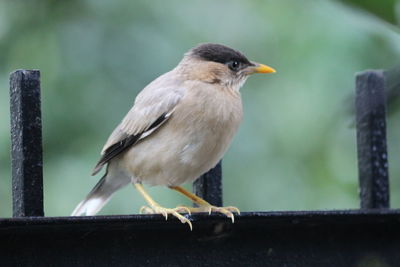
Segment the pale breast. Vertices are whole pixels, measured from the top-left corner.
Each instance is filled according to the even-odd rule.
[[[167,123],[151,136],[136,145],[126,153],[125,160],[128,169],[138,181],[156,185],[176,185],[194,180],[213,167],[222,158],[239,126],[242,118],[242,105],[239,93],[225,92],[214,86],[203,84],[201,90],[191,86]]]

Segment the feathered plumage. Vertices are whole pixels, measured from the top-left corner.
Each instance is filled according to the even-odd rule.
[[[97,174],[103,166],[107,164],[106,173],[85,199],[77,207],[71,215],[79,215],[85,213],[89,215],[96,214],[106,203],[114,192],[131,182],[135,184],[142,183],[175,187],[186,182],[191,182],[216,165],[227,149],[242,119],[242,105],[239,89],[251,73],[273,71],[269,67],[250,61],[241,53],[225,46],[214,44],[204,44],[190,50],[184,57],[177,67],[153,81],[138,94],[133,106],[122,121],[112,133],[103,148],[101,157],[92,174]],[[151,207],[155,211],[159,207]]]

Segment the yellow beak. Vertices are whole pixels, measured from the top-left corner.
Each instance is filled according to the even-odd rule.
[[[252,68],[252,73],[274,73],[277,71],[271,67],[270,67],[266,65],[254,62],[252,62],[255,66],[250,68]]]

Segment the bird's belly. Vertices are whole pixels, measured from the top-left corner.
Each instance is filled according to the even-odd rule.
[[[153,134],[150,138],[143,140],[129,150],[124,156],[126,167],[132,175],[133,179],[137,181],[152,185],[162,185],[171,186],[193,181],[207,171],[215,166],[222,157],[229,145],[239,125],[240,119],[234,123],[221,122],[217,125],[212,125],[212,127],[201,127],[200,125],[210,126],[210,124],[204,124],[188,123],[177,128],[172,118],[166,125]]]
[[[197,134],[178,138],[171,133],[166,129],[155,134],[152,139],[144,140],[139,143],[127,152],[124,161],[129,171],[135,180],[148,184],[155,185],[164,185],[171,186],[193,181],[205,172],[214,167],[221,158],[233,137],[227,136],[217,136],[210,131],[203,131],[201,135]]]
[[[193,181],[217,164],[224,154],[237,130],[242,118],[242,109],[240,97],[228,96],[214,90],[208,93],[212,93],[211,101],[191,101],[190,98],[197,99],[196,92],[187,95],[187,99],[178,106],[168,121],[161,127],[148,137],[142,140],[125,153],[124,160],[126,167],[136,181],[154,185],[164,185],[171,186]],[[227,105],[226,97],[232,97]]]

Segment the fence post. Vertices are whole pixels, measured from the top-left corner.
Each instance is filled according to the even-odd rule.
[[[208,172],[204,174],[198,179],[193,183],[193,192],[198,196],[202,198],[211,204],[217,206],[223,206],[222,187],[222,171],[221,160],[215,167]]]
[[[42,151],[41,113],[40,94],[40,72],[37,70],[18,70],[10,74],[10,103],[11,125],[11,132],[12,146],[11,150],[12,164],[12,181],[13,203],[13,217],[38,216],[44,216],[43,202]]]
[[[389,191],[388,160],[386,142],[386,122],[385,99],[385,83],[383,70],[369,70],[356,74],[356,117],[358,162],[361,208],[389,208]]]

